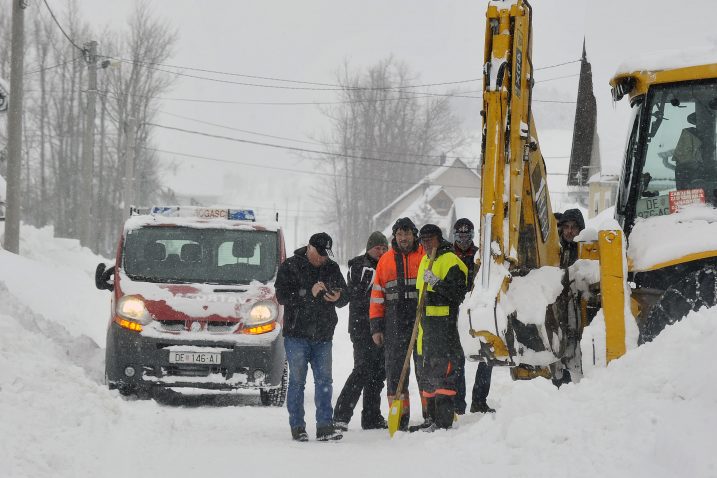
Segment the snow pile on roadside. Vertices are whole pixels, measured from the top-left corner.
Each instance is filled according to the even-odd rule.
[[[21,231],[20,256],[8,252],[0,248],[0,282],[3,282],[8,290],[32,311],[63,325],[70,334],[77,336],[86,335],[99,344],[104,344],[111,297],[108,292],[97,290],[94,286],[94,269],[99,262],[110,262],[100,256],[93,254],[90,250],[79,245],[79,241],[72,239],[55,238],[51,226],[39,229],[24,225]]]

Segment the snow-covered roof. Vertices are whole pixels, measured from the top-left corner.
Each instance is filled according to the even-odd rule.
[[[709,49],[693,49],[689,50],[679,49],[674,49],[650,52],[623,62],[616,71],[616,75],[624,74],[639,71],[656,71],[679,68],[711,64],[717,63],[717,51],[713,48]]]
[[[439,166],[433,171],[427,175],[414,185],[405,191],[385,207],[374,215],[373,218],[375,220],[384,214],[388,210],[389,210],[424,184],[433,184],[440,176],[446,172],[447,168],[463,166],[467,170],[479,177],[477,173],[464,162],[460,159],[456,157],[452,157],[447,159],[445,164]]]
[[[430,201],[438,194],[443,191],[442,187],[438,185],[428,186],[426,191],[422,194],[400,213],[401,217],[407,217],[412,218],[418,228],[425,224],[431,223],[439,226],[443,232],[445,238],[449,237],[447,234],[452,226],[450,214],[443,215],[434,210],[430,205]],[[387,238],[392,236],[392,222],[382,231]]]

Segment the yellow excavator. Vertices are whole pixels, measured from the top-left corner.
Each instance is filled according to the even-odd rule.
[[[482,187],[481,221],[477,279],[467,304],[471,336],[479,339],[478,358],[494,365],[510,365],[513,379],[527,379],[539,376],[560,380],[567,370],[574,381],[581,376],[581,337],[598,309],[596,323],[604,331],[598,354],[606,363],[623,355],[630,346],[653,339],[665,326],[683,318],[689,311],[717,304],[717,196],[717,65],[697,61],[684,67],[685,57],[675,60],[679,67],[663,68],[656,61],[616,75],[611,82],[614,101],[628,96],[633,111],[618,190],[614,220],[602,230],[582,233],[577,265],[560,269],[561,249],[556,219],[552,213],[546,171],[531,110],[533,84],[532,37],[532,7],[527,0],[489,1],[486,17],[483,82]],[[698,230],[716,238],[696,241],[690,236]],[[662,56],[662,64],[671,64]]]

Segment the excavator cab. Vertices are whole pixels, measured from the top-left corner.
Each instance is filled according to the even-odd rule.
[[[717,304],[717,242],[713,245],[709,240],[717,233],[717,64],[698,64],[661,69],[639,68],[616,75],[611,81],[613,97],[616,101],[627,95],[633,109],[630,130],[617,196],[615,216],[625,232],[629,245],[627,257],[629,266],[628,279],[632,286],[631,297],[637,311],[636,317],[640,333],[640,342],[650,341],[668,325],[680,320],[691,311]],[[682,54],[672,59],[661,57],[661,64],[683,65],[686,57]],[[709,207],[688,211],[683,209],[694,204],[703,204]],[[706,58],[714,58],[709,52]]]
[[[617,201],[616,216],[624,230],[629,233],[637,218],[648,218],[673,213],[681,206],[692,203],[708,203],[717,206],[717,159],[715,147],[717,134],[717,78],[705,80],[657,84],[648,88],[647,93],[632,98],[633,116]]]

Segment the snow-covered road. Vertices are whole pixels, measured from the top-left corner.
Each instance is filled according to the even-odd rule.
[[[68,242],[54,240],[45,233],[22,230],[33,250],[21,258],[0,250],[0,477],[197,477],[264,476],[268,477],[461,476],[601,477],[717,477],[716,441],[717,417],[717,373],[711,363],[717,338],[717,310],[699,311],[653,341],[603,369],[594,370],[578,385],[568,385],[558,390],[545,380],[511,383],[505,370],[496,370],[489,402],[499,410],[495,416],[467,415],[459,418],[458,428],[447,432],[398,434],[390,441],[386,431],[362,431],[354,424],[340,443],[291,442],[286,409],[259,407],[257,394],[242,394],[216,404],[217,400],[170,402],[127,400],[102,385],[104,336],[110,294],[95,290],[91,273],[98,258]],[[334,398],[351,368],[352,354],[343,309],[334,344]],[[307,386],[307,418],[314,416],[312,385]],[[476,366],[469,364],[469,386]],[[421,415],[415,403],[413,417]],[[315,429],[308,419],[310,437]],[[53,253],[40,254],[38,247]]]

